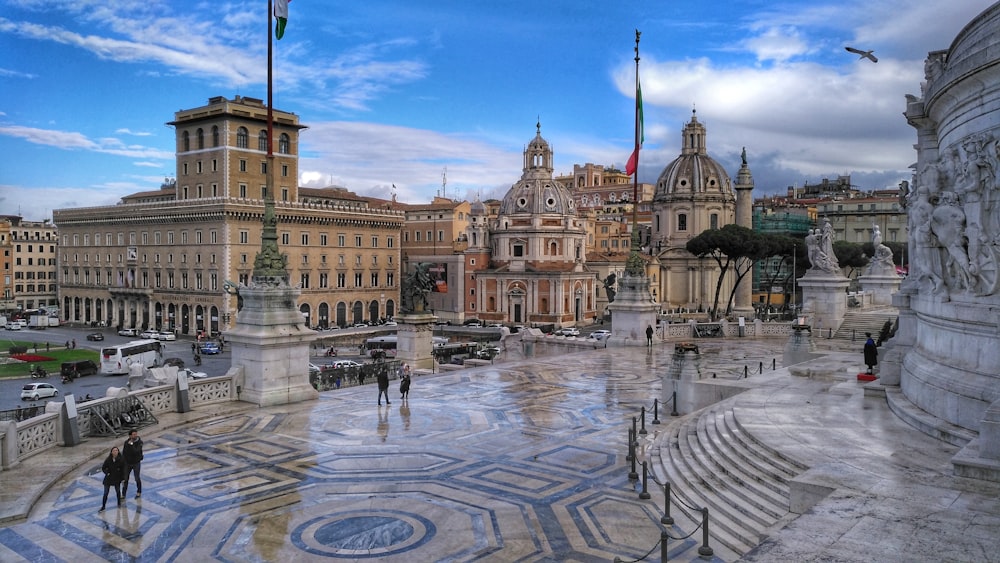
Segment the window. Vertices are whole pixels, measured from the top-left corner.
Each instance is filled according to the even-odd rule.
[[[386,238],[386,247],[389,248],[393,248],[394,246],[394,237],[390,236]]]
[[[203,129],[199,128],[196,131],[196,137],[198,149],[204,149],[204,133]]]
[[[210,231],[210,243],[214,244],[218,242],[217,237],[218,232],[214,230]]]
[[[188,240],[187,231],[182,231],[181,234],[181,244],[187,244]]]
[[[339,235],[338,236],[338,246],[343,247],[345,246],[345,235],[341,234]]]
[[[278,152],[281,154],[289,154],[290,150],[290,138],[287,133],[282,133],[279,137],[279,143]]]
[[[386,282],[387,286],[392,287],[394,286],[394,273],[392,272],[387,272],[386,277]]]
[[[282,196],[282,198],[281,196],[282,201],[288,201],[289,197],[289,192],[288,188],[282,188],[281,192]]]
[[[687,231],[687,215],[683,213],[678,215],[678,231]]]
[[[309,273],[302,273],[300,276],[300,285],[302,289],[308,289],[309,287],[309,280],[310,276]]]
[[[182,175],[186,176],[187,174],[188,176],[188,162],[187,164],[186,162],[182,164]]]
[[[248,261],[248,256],[246,253],[242,253],[244,254],[241,254],[241,262],[242,264],[246,264]]]
[[[218,147],[220,139],[219,132],[219,126],[213,126],[212,131],[212,142],[214,147]]]
[[[362,283],[362,273],[358,272],[354,274],[354,286],[359,288],[363,286]]]
[[[201,174],[203,171],[202,161],[198,160],[200,161],[196,161],[196,174]]]
[[[248,148],[248,132],[247,128],[240,126],[237,131],[237,148]]]
[[[522,243],[517,243],[513,245],[512,253],[514,257],[520,257],[524,256],[524,247]]]
[[[266,174],[267,172],[267,162],[263,160],[260,164],[260,170],[261,174]]]
[[[268,147],[267,131],[265,130],[261,130],[258,135],[258,150],[263,151],[267,151]]]
[[[425,239],[429,242],[434,240],[433,237],[433,233],[432,231],[428,231],[426,232],[427,238]]]
[[[378,236],[372,236],[372,248],[378,248]]]
[[[415,240],[416,242],[420,242],[421,240],[421,232],[419,231],[415,231]]]
[[[379,285],[379,275],[377,272],[373,272],[372,274],[371,272],[371,287],[378,287]]]
[[[282,164],[281,169],[281,176],[283,177],[287,177],[288,175],[288,165],[284,164]]]
[[[337,287],[340,288],[345,288],[346,286],[346,274],[344,273],[338,273],[337,276]]]
[[[247,185],[245,184],[239,184],[239,197],[242,198],[247,198]]]
[[[182,134],[182,151],[190,151],[190,137],[188,132],[184,131]]]
[[[327,246],[328,242],[328,235],[324,233],[320,233],[320,245],[323,246]]]
[[[379,258],[375,255],[374,255],[370,258],[372,258],[372,266],[377,266],[377,258]]]
[[[308,263],[308,255],[304,254],[301,257],[301,262],[303,265],[307,265]]]
[[[338,265],[340,266],[344,266],[345,264],[345,256],[343,255],[339,255],[338,258]]]
[[[301,244],[304,246],[308,246],[309,242],[309,234],[307,233],[301,233]]]
[[[240,159],[239,162],[239,171],[242,172],[246,172],[247,170],[247,163],[246,159]]]
[[[403,242],[409,242],[409,232],[407,231],[403,231]]]
[[[329,288],[329,277],[327,273],[319,273],[319,288]]]
[[[361,255],[356,255],[355,265],[360,267],[361,265],[362,259]]]
[[[203,242],[202,231],[196,229],[195,234],[195,244],[202,244]]]
[[[290,237],[289,233],[286,232],[281,234],[281,244],[284,245],[289,245],[290,243]]]
[[[710,229],[715,230],[719,229],[718,222],[718,214],[714,213],[710,215]]]
[[[174,243],[174,235],[173,231],[168,231],[167,234],[167,244],[169,245],[173,245]],[[118,244],[121,244],[120,240]]]
[[[239,233],[239,240],[241,244],[248,244],[249,240],[249,232],[246,230],[241,230]]]
[[[358,247],[362,247],[362,236],[360,235],[356,235],[355,238],[355,246]]]
[[[212,172],[217,172],[218,170],[218,160],[216,159],[212,159],[211,162],[211,168]]]
[[[439,230],[438,232],[438,236],[437,241],[439,242],[443,242],[443,230]]]

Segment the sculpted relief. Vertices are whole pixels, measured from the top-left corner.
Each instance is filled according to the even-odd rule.
[[[911,190],[906,199],[910,237],[911,264],[910,283],[916,284],[929,283],[932,292],[936,294],[963,292],[978,296],[994,296],[1000,289],[998,266],[1000,235],[1000,185],[996,176],[1000,173],[1000,142],[991,131],[970,136],[951,146],[943,149],[936,161],[922,161],[914,178],[915,189]]]

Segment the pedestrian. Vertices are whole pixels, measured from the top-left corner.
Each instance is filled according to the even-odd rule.
[[[401,397],[403,401],[408,401],[408,394],[410,387],[411,379],[409,374],[405,370],[401,377],[400,384],[400,389]]]
[[[378,388],[378,405],[381,406],[381,399],[384,393],[386,400],[386,405],[390,404],[388,396],[388,392],[389,382],[387,370],[382,368],[385,367],[380,365],[376,375]]]
[[[652,337],[653,339],[654,330],[651,325],[647,325],[646,333],[647,341],[647,346],[651,347],[652,345]]]
[[[49,352],[49,343],[47,342],[45,342],[45,348],[46,352]]]
[[[114,487],[118,505],[122,505],[122,497],[120,487],[125,472],[124,461],[121,455],[118,447],[112,447],[108,457],[105,460],[102,466],[104,491],[102,501],[102,505],[99,512],[103,512],[106,508],[106,504],[111,487]]]
[[[865,332],[867,339],[864,345],[863,354],[864,352],[864,362],[867,366],[867,374],[873,374],[873,367],[878,364],[877,357],[878,355],[877,346],[870,332]]]
[[[66,341],[65,345],[65,349],[68,350],[70,349],[70,342],[68,341]]]
[[[194,342],[192,342],[191,347],[192,354],[195,354],[197,351],[197,344]]]
[[[72,339],[72,349],[75,350],[76,348],[76,340],[74,339]]]
[[[125,442],[122,449],[122,456],[124,459],[125,469],[123,483],[121,493],[122,498],[126,497],[130,474],[134,474],[136,485],[136,493],[135,498],[141,498],[142,485],[140,475],[143,453],[142,449],[143,443],[136,430],[132,429],[129,433],[128,438]]]

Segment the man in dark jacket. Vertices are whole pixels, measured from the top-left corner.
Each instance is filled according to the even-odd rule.
[[[864,345],[863,351],[864,357],[864,363],[867,365],[867,374],[873,374],[873,367],[878,364],[877,359],[878,353],[876,344],[870,332],[866,332],[867,339]]]
[[[389,380],[387,371],[383,366],[379,366],[380,368],[377,372],[376,378],[379,391],[378,398],[378,404],[381,405],[381,399],[384,393],[386,400],[386,404],[389,405],[388,389],[389,385]]]
[[[137,491],[136,498],[141,498],[142,485],[140,476],[141,464],[143,457],[142,447],[143,443],[136,430],[131,430],[127,439],[122,449],[122,456],[124,460],[125,467],[124,480],[121,493],[123,498],[125,497],[129,482],[129,474],[134,473]]]

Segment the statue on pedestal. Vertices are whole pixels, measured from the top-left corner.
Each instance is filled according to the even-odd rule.
[[[404,278],[401,285],[401,308],[402,312],[424,312],[428,304],[427,294],[432,291],[433,285],[429,272],[430,265],[426,263],[421,263],[416,265],[415,269]]]

